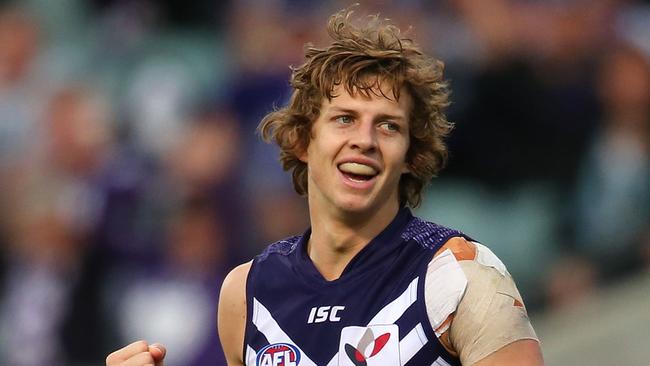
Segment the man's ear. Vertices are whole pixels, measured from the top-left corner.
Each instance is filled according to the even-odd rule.
[[[298,148],[296,152],[296,157],[301,161],[306,164],[308,163],[308,152],[306,148]]]
[[[402,174],[407,174],[411,173],[410,165],[411,164],[407,162],[403,167],[402,170]]]

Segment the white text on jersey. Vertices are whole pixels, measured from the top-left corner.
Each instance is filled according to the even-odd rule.
[[[281,365],[288,366],[296,366],[296,362],[291,360],[291,351],[285,351],[283,352],[277,352],[272,354],[264,354],[259,365],[262,366],[277,366]]]
[[[331,322],[337,322],[342,319],[336,314],[340,311],[344,310],[346,308],[343,306],[324,306],[320,307],[313,307],[310,312],[307,324],[317,323],[321,323],[328,320]]]

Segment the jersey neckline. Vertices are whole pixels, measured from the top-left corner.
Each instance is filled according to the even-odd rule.
[[[386,257],[392,254],[395,249],[401,245],[404,240],[401,236],[401,234],[413,218],[410,208],[402,207],[390,223],[375,237],[356,254],[345,267],[340,277],[330,281],[324,278],[318,270],[309,256],[307,252],[307,244],[311,234],[311,227],[307,229],[297,242],[293,257],[297,269],[311,281],[325,285],[332,285],[347,281],[352,278],[356,278],[355,274],[365,271],[381,263],[385,263]]]

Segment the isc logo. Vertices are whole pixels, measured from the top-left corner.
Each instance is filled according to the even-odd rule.
[[[320,307],[313,307],[310,312],[307,324],[326,322],[325,321],[329,320],[331,322],[337,322],[342,319],[336,314],[340,311],[344,310],[346,308],[343,306],[324,306]]]
[[[256,362],[256,366],[297,366],[300,361],[300,353],[296,346],[285,343],[274,343],[276,344],[271,344],[263,348],[257,353]]]

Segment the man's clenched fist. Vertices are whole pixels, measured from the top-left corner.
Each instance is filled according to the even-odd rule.
[[[166,352],[165,347],[157,343],[150,345],[145,341],[141,340],[130,344],[110,354],[106,360],[106,366],[163,366],[163,362]]]

